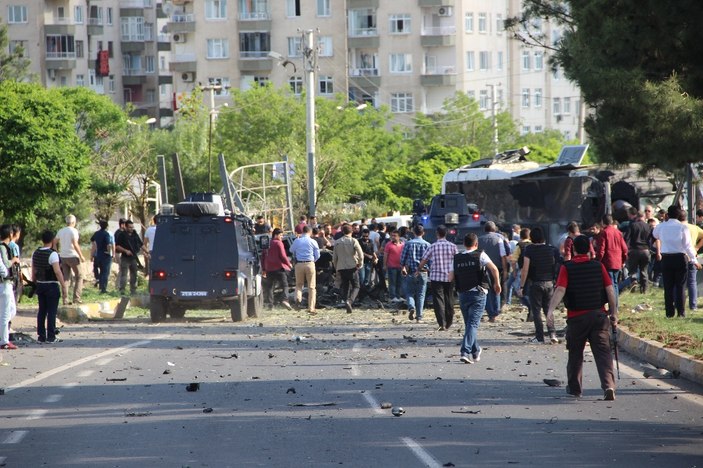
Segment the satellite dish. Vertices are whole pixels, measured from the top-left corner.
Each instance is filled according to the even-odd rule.
[[[169,16],[173,13],[174,9],[174,7],[172,3],[170,2],[164,2],[162,5],[162,11],[168,16]]]

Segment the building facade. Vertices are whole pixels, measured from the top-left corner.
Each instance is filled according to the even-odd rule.
[[[318,46],[316,95],[329,96],[342,92],[351,100],[376,106],[387,105],[394,114],[396,123],[412,127],[414,113],[440,113],[444,101],[458,92],[466,92],[477,100],[481,109],[491,114],[494,95],[497,110],[508,110],[524,133],[555,129],[576,138],[580,123],[580,99],[578,89],[564,77],[560,70],[551,71],[545,50],[525,45],[503,29],[503,20],[520,12],[521,0],[169,0],[53,0],[26,2],[0,0],[9,27],[10,47],[19,43],[26,47],[33,69],[47,86],[88,86],[113,98],[119,104],[131,103],[144,114],[160,118],[162,126],[168,123],[180,99],[198,87],[217,84],[213,104],[219,106],[230,100],[229,88],[243,89],[269,82],[276,86],[289,86],[296,95],[304,91],[303,59],[301,49],[302,31],[314,29]],[[547,22],[536,22],[528,27],[555,42],[560,32]],[[101,74],[98,51],[108,51],[109,74]]]

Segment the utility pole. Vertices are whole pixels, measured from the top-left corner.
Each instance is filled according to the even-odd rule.
[[[496,86],[500,86],[500,83],[496,85],[490,84],[486,85],[491,89],[492,114],[493,134],[494,154],[498,154],[499,150],[498,136],[497,113],[497,106],[498,104],[496,96]]]
[[[302,32],[302,49],[304,61],[304,68],[306,75],[306,138],[307,160],[308,192],[308,216],[316,216],[316,179],[315,156],[315,90],[316,82],[315,78],[316,74],[318,51],[314,36],[314,31],[310,29]]]

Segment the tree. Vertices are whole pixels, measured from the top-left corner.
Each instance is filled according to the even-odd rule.
[[[59,225],[61,218],[75,207],[78,200],[83,196],[88,183],[89,149],[78,137],[75,130],[76,118],[57,93],[53,93],[35,84],[19,83],[7,80],[0,83],[0,139],[0,198],[2,202],[3,217],[24,224],[26,231],[36,231],[42,227]]]
[[[21,46],[16,46],[12,52],[8,52],[9,48],[8,27],[7,23],[0,25],[0,82],[8,80],[15,81],[19,81],[30,80],[34,78],[29,71],[30,60],[25,57],[25,49]]]
[[[703,11],[697,0],[680,0],[673,8],[670,3],[653,0],[625,0],[614,2],[608,0],[576,1],[525,0],[525,7],[520,18],[513,19],[512,25],[517,26],[537,17],[551,18],[565,29],[563,37],[554,45],[553,65],[563,67],[566,76],[577,83],[593,112],[586,120],[585,127],[599,156],[603,161],[618,163],[639,162],[647,166],[675,170],[688,162],[699,161],[703,143],[699,131],[703,124],[703,64],[699,59],[703,46],[703,31],[700,27]]]

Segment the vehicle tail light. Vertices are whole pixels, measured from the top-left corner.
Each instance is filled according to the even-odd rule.
[[[450,235],[455,235],[457,234],[457,230],[455,229],[450,229],[449,232]]]
[[[151,280],[165,280],[167,277],[167,273],[163,270],[156,270],[152,272]]]
[[[236,273],[235,271],[225,270],[223,274],[223,278],[226,280],[232,280],[236,278]]]
[[[478,221],[480,218],[480,214],[476,212],[472,214],[472,218],[474,221]]]
[[[225,223],[232,223],[233,221],[234,220],[230,217],[225,217],[224,220]]]

